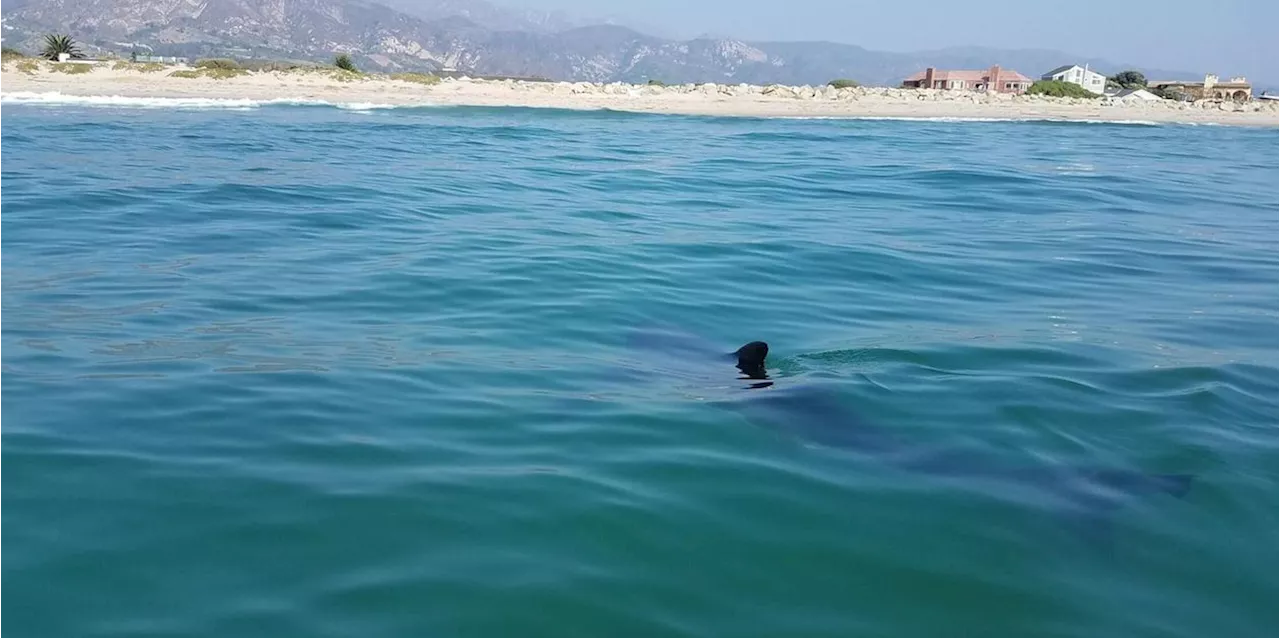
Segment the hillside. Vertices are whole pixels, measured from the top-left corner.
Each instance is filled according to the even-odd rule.
[[[697,82],[817,84],[841,76],[872,84],[895,85],[905,76],[930,65],[946,68],[983,68],[997,63],[1033,76],[1066,62],[1088,63],[1106,73],[1123,67],[1105,60],[1084,59],[1056,51],[959,48],[913,53],[876,52],[852,45],[821,42],[747,42],[720,37],[680,41],[653,37],[619,25],[576,26],[565,16],[500,8],[481,0],[390,1],[414,7],[415,15],[363,0],[12,0],[3,6],[4,45],[35,50],[45,32],[70,33],[90,51],[127,55],[131,49],[165,55],[258,57],[328,61],[338,51],[351,53],[362,67],[386,71],[454,69],[471,74],[538,76],[564,80]],[[1192,73],[1144,68],[1149,76],[1176,78],[1197,77]]]

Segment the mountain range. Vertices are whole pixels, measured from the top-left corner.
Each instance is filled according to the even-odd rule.
[[[871,51],[855,45],[826,42],[762,42],[710,37],[682,40],[647,35],[624,25],[582,20],[558,13],[505,8],[480,0],[383,0],[396,7],[359,0],[8,0],[2,9],[4,45],[34,51],[45,33],[67,33],[83,44],[87,52],[126,54],[131,51],[192,57],[220,56],[325,61],[338,52],[350,53],[363,69],[384,71],[425,70],[598,82],[629,81],[819,84],[837,78],[851,78],[866,84],[897,85],[903,77],[929,66],[944,68],[986,68],[996,63],[1034,77],[1063,64],[1087,64],[1105,74],[1134,67],[1050,50],[965,47],[906,53]],[[1142,68],[1149,78],[1195,79],[1196,73]]]

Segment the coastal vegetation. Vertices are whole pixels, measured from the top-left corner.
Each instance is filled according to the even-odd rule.
[[[833,79],[827,84],[837,89],[848,88],[857,88],[861,85],[857,81],[850,79]]]
[[[34,74],[40,70],[40,63],[38,60],[30,58],[22,58],[17,60],[15,65],[18,71],[28,74]]]
[[[655,79],[649,79],[646,84],[650,86],[664,87],[667,86],[665,82]]]
[[[17,61],[19,70],[23,64],[28,62],[27,56],[22,54],[22,51],[15,49],[9,49],[9,47],[0,47],[0,69],[4,69],[9,68],[10,61]]]
[[[62,62],[60,63],[54,63],[50,65],[52,70],[56,72],[68,74],[84,74],[92,71],[92,65],[87,63],[76,63]]]
[[[239,62],[240,67],[250,71],[261,72],[300,72],[317,70],[319,67],[314,63],[283,60],[244,60]]]
[[[342,70],[357,73],[359,72],[357,68],[349,55],[345,53],[340,53],[335,57],[334,66]]]
[[[328,76],[340,82],[349,82],[368,79],[368,75],[361,72],[337,68],[328,70]]]
[[[167,75],[170,77],[192,79],[205,78],[221,80],[248,74],[247,70],[240,68],[205,67],[201,68],[176,70]]]
[[[404,73],[397,73],[390,75],[391,79],[396,80],[427,85],[432,85],[437,84],[441,81],[439,77],[433,74],[429,74],[412,72],[406,72]]]
[[[144,73],[151,73],[160,71],[166,68],[166,65],[154,62],[141,63],[135,62],[117,61],[112,66],[112,70],[129,70]]]
[[[1172,100],[1182,102],[1195,100],[1193,96],[1186,92],[1181,87],[1173,86],[1167,87],[1153,87],[1147,90],[1164,99]]]
[[[193,65],[194,69],[174,71],[168,75],[171,77],[186,78],[190,79],[205,78],[221,80],[246,75],[250,72],[237,61],[229,58],[204,58],[196,61]]]
[[[80,51],[78,45],[69,35],[49,34],[45,36],[44,47],[41,53],[41,57],[57,62],[62,54],[66,54],[69,58],[76,59],[85,57]]]
[[[1100,97],[1081,86],[1073,83],[1057,80],[1041,80],[1034,82],[1025,92],[1030,95],[1043,95],[1053,97],[1092,98]]]
[[[1134,70],[1127,70],[1118,73],[1108,78],[1107,83],[1108,87],[1116,88],[1131,89],[1146,88],[1147,84],[1147,80],[1141,72]]]
[[[234,60],[227,58],[208,58],[197,60],[194,64],[195,68],[210,69],[223,69],[228,70],[237,69],[242,69],[241,65]]]

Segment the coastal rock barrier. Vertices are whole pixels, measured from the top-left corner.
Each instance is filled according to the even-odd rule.
[[[638,85],[625,83],[559,82],[504,79],[495,80],[463,77],[443,78],[443,84],[498,84],[517,91],[543,92],[561,95],[657,96],[673,96],[708,97],[726,99],[740,98],[854,102],[865,99],[896,102],[954,102],[978,104],[1031,104],[1120,107],[1124,108],[1180,110],[1208,109],[1237,112],[1280,112],[1280,103],[1268,100],[1254,100],[1243,102],[1208,100],[1185,102],[1170,100],[1117,100],[1109,98],[1079,98],[948,90],[875,87],[794,86],[777,84],[764,85],[711,83],[666,85],[652,84]]]

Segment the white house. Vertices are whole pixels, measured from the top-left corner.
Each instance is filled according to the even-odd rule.
[[[1106,76],[1088,69],[1087,65],[1083,67],[1076,65],[1069,65],[1057,68],[1042,75],[1041,80],[1056,80],[1078,85],[1096,94],[1103,95],[1106,85]]]

